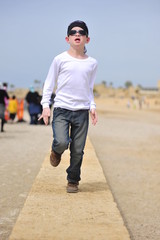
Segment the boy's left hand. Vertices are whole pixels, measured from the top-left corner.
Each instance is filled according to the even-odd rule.
[[[95,109],[91,109],[90,112],[91,117],[92,121],[92,124],[95,126],[98,120],[98,116],[96,110]]]

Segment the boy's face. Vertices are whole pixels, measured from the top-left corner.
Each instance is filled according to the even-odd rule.
[[[90,40],[90,39],[86,34],[86,33],[82,28],[78,27],[73,27],[75,28],[72,28],[69,34],[70,35],[65,38],[67,42],[68,43],[72,46],[83,46],[83,48],[85,44],[87,44]]]

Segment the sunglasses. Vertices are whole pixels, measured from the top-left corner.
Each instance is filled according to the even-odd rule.
[[[87,33],[83,30],[77,30],[79,31],[75,30],[70,30],[69,35],[71,35],[72,36],[77,34],[77,33],[82,36],[86,36],[85,35],[87,36]]]

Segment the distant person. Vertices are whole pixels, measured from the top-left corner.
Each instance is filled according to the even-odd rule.
[[[13,95],[11,99],[10,98],[8,106],[9,116],[12,122],[14,122],[15,117],[16,117],[18,106],[17,100],[15,95]]]
[[[61,160],[61,156],[66,149],[70,146],[70,164],[66,171],[67,171],[67,181],[68,179],[67,190],[68,193],[74,193],[78,192],[78,186],[81,179],[81,167],[89,123],[89,110],[91,115],[93,125],[97,124],[97,119],[96,106],[94,100],[93,89],[97,68],[97,61],[93,58],[87,55],[86,52],[85,44],[89,43],[90,39],[88,35],[88,26],[82,21],[73,21],[68,27],[66,41],[69,45],[69,50],[62,53],[55,57],[49,70],[49,72],[44,85],[41,104],[43,105],[43,110],[42,115],[39,119],[43,118],[46,125],[48,124],[48,120],[50,116],[50,103],[51,95],[56,84],[57,83],[56,95],[54,99],[54,107],[52,127],[54,136],[50,158],[51,165],[55,167],[58,166]]]
[[[143,99],[144,98],[140,97],[138,98],[139,108],[140,109],[142,109],[143,103]]]
[[[6,100],[10,99],[9,98],[9,96],[6,89],[5,90],[5,86],[4,83],[2,87],[2,84],[0,84],[0,111],[1,127],[1,132],[4,132],[4,125],[6,121],[5,120],[5,114],[6,104]]]
[[[36,92],[32,86],[31,85],[30,89],[25,98],[27,103],[28,103],[28,109],[30,116],[30,123],[31,125],[35,124],[35,126],[38,122],[38,115],[41,114],[40,96],[37,91]]]
[[[3,88],[7,93],[8,84],[7,83],[3,83]],[[5,97],[4,101],[5,99],[5,106],[7,109],[8,104],[8,100],[9,101],[7,97]]]
[[[130,108],[131,105],[129,99],[127,103],[127,108]]]

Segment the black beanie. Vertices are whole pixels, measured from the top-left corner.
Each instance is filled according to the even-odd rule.
[[[68,27],[67,31],[67,35],[69,36],[70,30],[75,27],[79,27],[83,29],[86,33],[87,37],[89,33],[88,28],[85,22],[78,20],[77,20],[71,23],[70,24]]]

